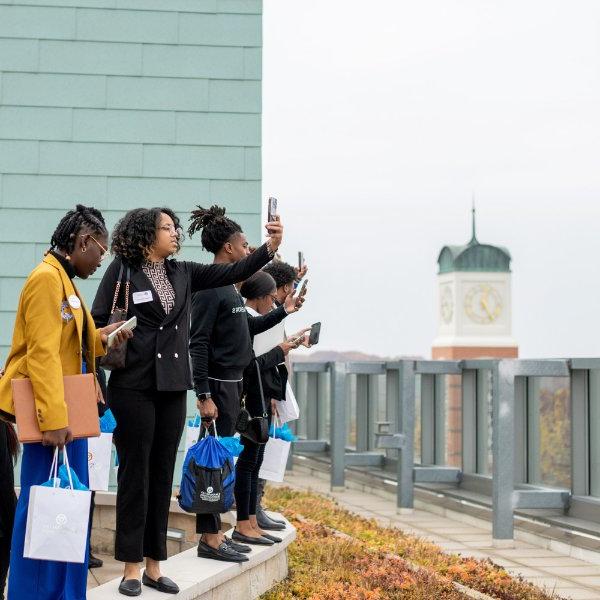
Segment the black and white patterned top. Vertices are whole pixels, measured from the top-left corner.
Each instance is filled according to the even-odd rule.
[[[145,261],[142,265],[142,269],[144,273],[149,279],[157,293],[162,306],[167,315],[172,310],[175,304],[175,293],[171,283],[167,276],[164,261],[156,262]]]

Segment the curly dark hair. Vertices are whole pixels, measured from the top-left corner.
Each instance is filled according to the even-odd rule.
[[[263,268],[262,270],[272,276],[276,283],[277,288],[284,287],[282,286],[293,284],[296,278],[296,270],[290,265],[281,261],[272,261]]]
[[[217,205],[213,205],[209,210],[198,205],[197,210],[192,211],[190,219],[191,223],[188,229],[188,232],[191,238],[197,231],[202,230],[201,239],[202,245],[204,249],[216,255],[230,239],[235,234],[242,233],[242,229],[239,224],[225,216],[226,209]]]
[[[84,227],[97,234],[104,235],[108,234],[104,219],[101,212],[95,208],[77,204],[74,210],[70,210],[61,220],[58,225],[51,238],[50,245],[50,250],[57,249],[69,253],[73,252],[77,235]]]
[[[171,217],[177,230],[181,230],[179,217],[170,209],[165,207],[155,207],[150,209],[140,208],[130,210],[116,225],[112,235],[111,252],[125,260],[135,267],[139,267],[146,259],[156,239],[157,229],[162,213]],[[180,232],[177,251],[178,253],[183,237]]]

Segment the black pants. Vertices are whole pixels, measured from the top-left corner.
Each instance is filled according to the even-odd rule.
[[[247,520],[250,515],[256,515],[256,510],[258,498],[258,475],[263,461],[266,444],[258,444],[244,437],[243,442],[244,448],[239,457],[236,466],[236,478],[234,491],[235,495],[238,521]]]
[[[209,379],[209,385],[213,402],[216,404],[219,414],[216,420],[217,432],[220,437],[229,437],[235,434],[235,425],[240,409],[241,397],[243,389],[243,382],[232,382]],[[196,518],[196,530],[198,534],[207,533],[217,534],[221,527],[221,519],[219,514],[199,514]]]
[[[108,402],[117,422],[114,438],[119,460],[116,525],[115,559],[125,562],[140,562],[146,557],[159,561],[167,559],[166,537],[175,462],[178,448],[185,422],[186,410],[186,392],[159,392],[155,390],[131,390],[108,386]]]

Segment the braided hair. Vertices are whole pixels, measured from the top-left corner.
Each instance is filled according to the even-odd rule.
[[[73,252],[77,235],[83,227],[87,227],[96,234],[103,235],[108,235],[104,219],[100,211],[92,207],[87,207],[80,204],[77,204],[75,209],[68,212],[62,219],[58,225],[51,238],[51,242],[50,250],[57,249],[69,253]]]
[[[202,245],[204,249],[216,255],[230,239],[234,235],[238,233],[242,233],[242,229],[239,224],[225,216],[226,208],[213,205],[209,210],[198,205],[197,210],[192,211],[190,219],[191,223],[188,229],[190,237],[198,231],[202,230],[201,239]]]

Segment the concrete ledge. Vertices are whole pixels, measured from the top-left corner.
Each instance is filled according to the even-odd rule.
[[[286,530],[275,533],[284,540],[280,543],[267,547],[255,546],[249,555],[250,560],[240,565],[198,558],[196,554],[196,548],[192,548],[170,558],[162,564],[162,573],[173,580],[180,586],[180,592],[176,597],[181,600],[203,600],[236,599],[253,600],[287,577],[288,571],[287,548],[296,538],[296,529],[287,522]],[[114,600],[123,597],[117,592],[121,577],[88,591],[87,600]],[[143,595],[146,599],[165,600],[165,594],[144,586]]]

